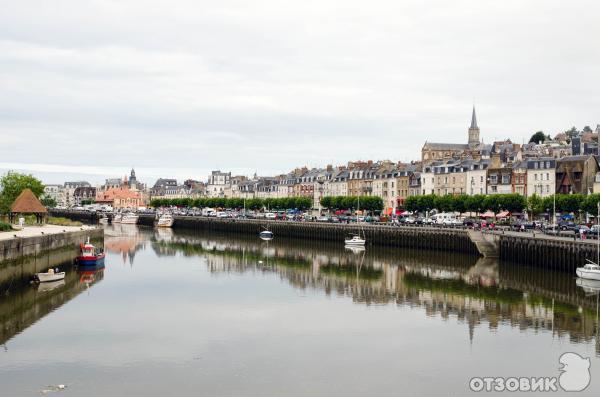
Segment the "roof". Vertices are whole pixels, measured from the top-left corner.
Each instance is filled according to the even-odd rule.
[[[424,146],[424,148],[428,149],[441,150],[465,150],[469,148],[469,145],[465,144],[443,143],[434,143],[426,142]]]
[[[472,119],[470,129],[478,129],[476,116],[475,107],[476,106],[473,106],[472,117]]]
[[[47,210],[44,206],[33,193],[30,189],[27,188],[22,191],[11,206],[11,213],[47,213]]]

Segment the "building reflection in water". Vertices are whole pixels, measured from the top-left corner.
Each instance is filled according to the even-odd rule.
[[[105,240],[104,244],[106,252],[117,253],[121,255],[123,265],[128,263],[132,267],[134,262],[136,253],[146,248],[146,244],[150,238],[151,234],[151,229],[138,228],[136,225],[125,224],[105,225]]]
[[[216,274],[224,272],[232,273],[257,272],[274,273],[296,288],[321,290],[326,293],[350,298],[356,303],[370,305],[396,304],[400,306],[424,308],[427,316],[438,316],[444,319],[454,318],[467,325],[470,341],[474,339],[477,329],[486,324],[490,332],[495,332],[501,323],[521,329],[552,333],[557,338],[567,337],[575,343],[595,343],[596,351],[600,356],[600,345],[598,341],[598,300],[600,288],[580,287],[571,275],[547,271],[465,255],[407,250],[397,250],[369,248],[365,252],[346,250],[340,246],[324,243],[274,240],[270,242],[261,242],[258,238],[236,237],[214,234],[207,235],[172,232],[166,237],[156,232],[151,246],[157,255],[202,256],[206,261],[209,271]]]

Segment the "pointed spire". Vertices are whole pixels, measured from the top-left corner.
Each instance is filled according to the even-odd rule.
[[[472,116],[472,120],[470,128],[478,128],[477,123],[475,108],[475,106],[473,106]]]

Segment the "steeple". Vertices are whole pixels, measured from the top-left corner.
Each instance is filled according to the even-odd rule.
[[[473,105],[472,116],[471,125],[468,131],[468,144],[471,150],[473,150],[477,148],[480,142],[480,131],[477,123],[475,107]]]
[[[478,130],[476,115],[475,107],[473,105],[472,115],[472,119],[470,128],[473,129],[477,128]]]

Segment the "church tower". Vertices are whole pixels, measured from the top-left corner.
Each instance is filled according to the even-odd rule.
[[[468,134],[468,144],[471,150],[476,149],[480,142],[480,130],[478,126],[477,127],[477,122],[475,108],[473,105],[471,126],[469,127]]]

